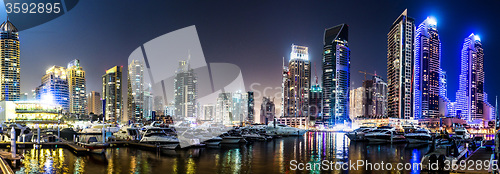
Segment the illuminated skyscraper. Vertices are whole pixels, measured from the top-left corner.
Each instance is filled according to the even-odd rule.
[[[0,88],[0,101],[16,101],[20,99],[20,54],[19,39],[18,30],[8,19],[0,25]]]
[[[68,63],[67,70],[67,74],[69,90],[70,100],[69,105],[69,109],[70,113],[75,114],[86,114],[86,85],[85,72],[81,66],[80,66],[78,58]]]
[[[128,96],[127,100],[128,108],[128,116],[129,120],[141,121],[143,116],[144,92],[144,77],[143,73],[144,69],[144,65],[142,61],[137,60],[133,60],[128,66],[128,75],[127,79],[128,85]]]
[[[414,119],[427,118],[439,118],[439,101],[441,92],[440,87],[440,78],[441,74],[440,70],[441,45],[437,29],[437,24],[435,19],[429,17],[421,23],[415,31],[414,52],[414,94]]]
[[[387,36],[388,49],[387,56],[388,94],[388,116],[395,118],[413,119],[413,84],[412,80],[413,76],[414,56],[413,47],[414,32],[415,30],[414,19],[407,16],[407,10],[405,10],[396,20],[392,25]]]
[[[121,121],[122,111],[122,87],[121,83],[122,75],[122,66],[115,66],[110,69],[106,71],[106,74],[102,76],[103,88],[102,96],[105,103],[104,104],[105,108],[104,109],[105,113],[104,114],[106,121],[114,122],[117,121]]]
[[[36,99],[40,101],[61,106],[64,112],[69,112],[69,100],[70,102],[69,93],[69,89],[67,80],[66,69],[63,67],[57,66],[53,66],[47,70],[45,75],[42,77],[40,86],[36,88]]]
[[[197,96],[197,79],[196,75],[193,70],[190,66],[188,61],[179,61],[179,67],[176,73],[174,81],[174,98],[175,106],[176,110],[175,115],[178,119],[182,119],[188,117],[195,117],[195,107]]]
[[[349,97],[350,75],[350,49],[348,45],[348,24],[341,24],[325,30],[324,36],[323,59],[323,79],[322,77],[323,85],[323,116],[325,127],[330,127],[336,124],[342,124],[349,119]]]
[[[252,123],[255,121],[254,118],[254,112],[255,114],[254,105],[254,92],[252,91],[248,91],[247,94],[247,106],[248,104],[247,109],[248,111],[247,122]]]
[[[263,97],[262,99],[260,115],[260,123],[266,124],[266,125],[270,123],[268,122],[274,121],[275,115],[275,106],[274,101],[267,97]]]
[[[289,62],[288,67],[284,67],[283,74],[284,75],[283,82],[283,118],[281,119],[286,119],[285,123],[292,126],[299,126],[300,124],[305,125],[305,121],[301,122],[300,120],[305,118],[308,114],[309,99],[311,71],[310,62],[308,55],[308,47],[295,45],[292,45],[292,49]]]
[[[98,115],[102,114],[102,105],[101,96],[99,92],[93,91],[88,94],[87,93],[88,105],[87,103],[88,109],[88,114],[92,113]]]
[[[462,51],[461,52],[461,71],[459,77],[459,88],[456,94],[457,96],[457,105],[456,112],[457,116],[465,120],[470,122],[474,120],[481,119],[483,118],[483,114],[484,90],[484,67],[483,50],[482,45],[480,39],[478,35],[472,34],[466,38],[465,38]]]

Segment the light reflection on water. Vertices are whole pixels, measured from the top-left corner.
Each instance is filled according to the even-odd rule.
[[[397,163],[401,162],[412,163],[419,163],[421,158],[428,150],[427,146],[422,146],[403,144],[371,144],[364,142],[352,142],[342,133],[318,132],[308,132],[302,137],[285,137],[266,142],[257,142],[248,145],[234,146],[228,146],[224,145],[218,148],[202,148],[161,152],[147,151],[130,148],[111,148],[107,150],[105,155],[97,155],[77,156],[68,150],[60,148],[54,149],[27,149],[19,151],[24,154],[23,165],[16,173],[90,173],[94,174],[101,173],[356,173],[372,173],[361,168],[357,171],[322,171],[318,170],[306,171],[290,171],[290,161],[295,160],[299,163],[320,163],[325,160],[341,163],[355,162],[361,160],[372,163],[384,161],[384,163]],[[418,171],[404,171],[401,173],[421,173]],[[397,173],[397,171],[383,171],[378,173]]]

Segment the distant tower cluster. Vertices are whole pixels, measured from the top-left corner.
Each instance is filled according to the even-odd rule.
[[[92,113],[96,115],[98,115],[102,114],[102,105],[101,96],[99,92],[93,91],[88,94],[87,95],[88,105],[87,103],[88,109],[88,113],[89,115]]]
[[[263,97],[262,99],[260,115],[260,122],[266,124],[266,125],[270,123],[268,122],[274,121],[275,115],[275,106],[274,101],[267,97]]]

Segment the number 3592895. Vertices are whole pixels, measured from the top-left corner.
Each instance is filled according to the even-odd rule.
[[[6,3],[6,12],[9,13],[60,13],[61,11],[61,3]]]

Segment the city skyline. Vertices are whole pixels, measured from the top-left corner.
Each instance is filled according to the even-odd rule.
[[[229,47],[228,43],[234,43],[233,39],[228,39],[233,33],[220,33],[220,31],[234,30],[234,27],[258,26],[265,25],[271,22],[242,14],[237,14],[232,17],[225,17],[225,21],[234,21],[236,16],[249,18],[249,23],[236,22],[232,24],[224,25],[230,28],[224,28],[214,27],[190,16],[186,17],[186,22],[156,26],[156,18],[148,18],[145,22],[146,27],[155,24],[155,28],[143,38],[133,37],[129,39],[117,37],[130,32],[126,29],[116,27],[128,24],[135,19],[148,16],[148,14],[134,16],[130,16],[130,20],[120,19],[121,23],[114,26],[102,23],[103,27],[112,30],[121,31],[116,34],[106,34],[108,30],[100,31],[100,35],[105,35],[117,45],[111,45],[110,49],[96,49],[99,44],[88,44],[88,38],[68,33],[68,24],[75,20],[79,22],[71,27],[78,27],[92,21],[86,18],[81,11],[89,5],[85,2],[79,2],[78,6],[70,13],[56,19],[49,25],[42,25],[21,32],[22,67],[27,67],[22,70],[21,93],[29,92],[38,85],[33,80],[29,75],[36,71],[40,74],[57,61],[67,62],[75,58],[80,58],[84,67],[92,67],[92,71],[87,73],[87,91],[100,91],[99,76],[110,66],[115,64],[126,65],[126,58],[131,51],[122,50],[131,50],[145,41],[164,33],[168,32],[189,24],[196,25],[200,34],[200,40],[208,62],[216,62],[229,61],[241,67],[245,78],[247,88],[253,83],[262,83],[257,89],[263,91],[264,87],[280,87],[279,71],[271,67],[279,67],[281,63],[280,57],[287,57],[288,46],[294,43],[310,47],[312,65],[321,63],[321,46],[322,30],[338,23],[348,23],[350,27],[351,42],[350,47],[354,47],[352,66],[353,71],[362,70],[369,72],[377,72],[383,79],[387,80],[385,73],[386,66],[384,42],[390,25],[398,14],[406,8],[417,21],[421,21],[428,16],[434,16],[437,20],[443,45],[443,64],[448,76],[448,93],[450,100],[455,101],[454,93],[458,88],[459,61],[462,38],[473,32],[482,36],[485,49],[485,64],[499,64],[495,57],[500,54],[494,51],[492,41],[500,36],[490,30],[496,27],[490,27],[487,18],[479,18],[486,15],[481,13],[463,15],[460,10],[467,6],[455,4],[456,8],[447,8],[443,2],[425,2],[388,5],[388,2],[382,2],[377,6],[386,11],[375,16],[373,21],[362,21],[359,15],[353,14],[356,9],[362,9],[367,10],[363,14],[373,13],[374,9],[366,9],[362,7],[354,7],[353,3],[340,2],[353,11],[346,11],[334,19],[323,17],[328,13],[308,10],[307,17],[298,16],[302,18],[318,21],[313,23],[305,22],[312,29],[307,29],[302,26],[283,29],[279,27],[269,30],[258,28],[250,33],[253,37],[265,36],[277,32],[275,39],[268,48],[254,45],[258,40],[252,39],[246,39],[254,46],[248,48],[263,50],[259,55],[252,51],[252,57],[263,57],[258,59],[265,59],[270,62],[263,66],[254,59],[247,59],[245,55],[246,49],[242,49],[242,44],[232,45],[234,51],[220,52],[224,47]],[[36,35],[37,31],[46,32],[55,27],[61,28],[60,34],[66,37],[54,38],[55,42],[72,42],[76,44],[62,45],[50,48],[40,44],[42,40],[55,34],[48,33],[47,37]],[[486,78],[485,87],[490,96],[496,96],[499,92],[493,89],[498,80],[493,77],[494,69],[487,66],[485,70]],[[119,16],[114,15],[104,16],[117,11],[103,11],[97,10],[93,17],[102,16],[96,21],[114,19]],[[359,87],[362,83],[362,75],[357,73],[351,73],[351,87]],[[265,9],[259,16],[273,14],[273,19],[283,16]],[[210,12],[199,10],[208,14],[209,18],[218,17],[226,12]],[[249,3],[242,11],[247,11],[259,4]],[[275,25],[291,25],[290,21],[276,21]],[[319,3],[303,4],[308,7],[321,8]],[[483,4],[478,7],[486,11],[493,5]],[[240,53],[244,57],[236,59],[231,59],[235,53]],[[265,71],[257,72],[251,70],[255,67],[262,67]],[[370,32],[364,33],[359,31],[367,27],[371,28]],[[369,39],[372,43],[368,45],[359,39]],[[266,74],[279,74],[274,78],[269,78]],[[188,8],[188,4],[177,4],[182,8]],[[273,94],[280,91],[269,89],[268,93]],[[137,13],[146,11],[140,5]],[[205,44],[216,41],[221,44],[214,45]],[[161,13],[158,15],[169,17],[169,13]],[[99,50],[99,55],[87,50]],[[119,6],[132,5],[126,1]],[[42,64],[36,57],[44,57]],[[372,52],[369,56],[360,52]],[[269,3],[265,5],[274,6],[279,4]],[[295,9],[295,7],[288,6],[284,9]],[[233,34],[239,34],[240,30],[235,30]],[[267,38],[263,38],[262,42],[266,42]],[[212,35],[221,35],[216,38]],[[121,51],[116,51],[119,46]],[[320,75],[321,71],[315,70]]]

